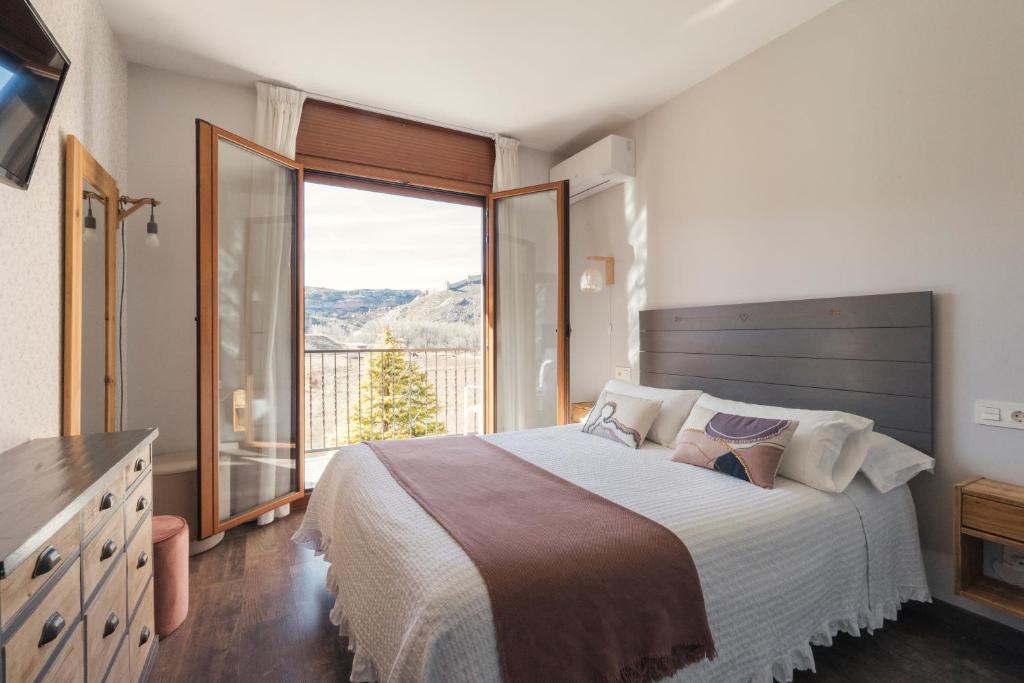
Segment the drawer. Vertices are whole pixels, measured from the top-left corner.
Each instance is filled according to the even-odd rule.
[[[962,501],[962,524],[968,527],[1005,537],[1019,542],[1024,543],[1024,507],[1017,506],[971,495],[964,495]]]
[[[0,626],[5,626],[10,623],[21,608],[53,578],[64,564],[75,557],[81,540],[80,517],[76,515],[56,532],[31,556],[25,560],[7,577],[0,581]]]
[[[132,620],[130,629],[128,645],[130,653],[131,681],[138,682],[145,668],[148,657],[156,638],[154,614],[153,587],[152,581],[146,589],[143,599]]]
[[[9,636],[4,647],[5,680],[13,682],[30,681],[35,679],[51,656],[58,650],[67,629],[73,628],[80,614],[81,604],[79,561],[75,560],[73,564],[67,567],[62,575],[17,630]]]
[[[84,548],[82,554],[82,577],[83,593],[87,602],[106,573],[117,561],[121,555],[125,544],[123,521],[120,514],[115,514],[108,519],[106,523]]]
[[[127,563],[129,610],[134,609],[152,573],[153,554],[152,543],[152,530],[151,517],[147,516],[146,520],[129,545],[126,559]]]
[[[142,480],[134,490],[127,494],[124,514],[125,518],[125,536],[129,540],[139,521],[146,516],[152,507],[152,474],[148,471]]]
[[[89,681],[100,681],[108,669],[116,650],[128,627],[126,604],[126,583],[123,578],[124,564],[123,559],[118,562],[110,579],[104,583],[97,598],[89,608],[85,615],[87,659],[87,677]]]
[[[104,523],[107,516],[111,514],[110,510],[116,509],[122,500],[124,493],[124,481],[122,477],[115,476],[108,479],[103,489],[88,503],[83,511],[82,528],[83,537],[87,537],[98,525]]]
[[[130,679],[130,667],[128,638],[122,638],[120,646],[117,651],[113,662],[104,680],[104,683],[127,683]]]
[[[61,652],[41,681],[48,683],[83,683],[85,679],[85,659],[84,629],[79,625],[69,637]]]
[[[150,445],[143,449],[134,457],[124,464],[124,480],[126,489],[130,488],[133,483],[152,465],[152,449]]]

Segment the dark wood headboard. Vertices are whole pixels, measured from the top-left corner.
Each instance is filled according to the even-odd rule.
[[[725,399],[795,408],[841,410],[874,419],[875,429],[930,454],[933,441],[933,393],[932,292],[909,293],[651,310],[640,312],[640,380],[643,385],[679,389],[700,389]]]

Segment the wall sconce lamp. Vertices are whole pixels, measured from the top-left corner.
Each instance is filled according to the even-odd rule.
[[[599,261],[604,263],[604,274],[597,267],[589,267],[584,270],[581,276],[580,283],[580,290],[583,292],[600,292],[605,285],[613,285],[615,281],[614,276],[614,257],[606,256],[587,256],[586,260]]]
[[[151,248],[155,248],[159,247],[159,243],[158,226],[155,220],[154,209],[161,202],[153,198],[132,198],[126,195],[122,195],[119,200],[120,207],[119,218],[122,223],[125,219],[145,205],[149,205],[151,210],[149,221],[147,223],[147,228],[146,245]]]

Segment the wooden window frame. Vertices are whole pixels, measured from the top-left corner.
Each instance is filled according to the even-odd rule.
[[[214,228],[218,208],[217,145],[220,140],[225,140],[296,171],[295,208],[298,217],[293,242],[295,283],[293,287],[293,309],[296,343],[293,360],[298,395],[293,416],[296,442],[300,451],[304,442],[304,332],[303,269],[303,190],[304,168],[301,164],[200,119],[196,119],[197,141],[197,304],[198,320],[197,331],[198,455],[200,537],[205,538],[252,520],[283,505],[300,500],[304,497],[304,455],[297,456],[295,467],[295,490],[225,520],[219,517],[219,430],[218,407],[219,356],[218,303],[217,232]]]
[[[558,366],[556,408],[558,424],[568,424],[571,418],[571,405],[569,401],[569,342],[571,333],[569,310],[569,184],[567,180],[563,180],[503,191],[489,193],[487,199],[487,230],[485,242],[486,263],[484,277],[485,293],[485,433],[495,433],[497,426],[497,329],[497,284],[496,280],[497,268],[496,202],[502,199],[550,191],[556,191],[557,205],[559,268],[557,277],[559,290],[557,318],[559,322],[556,356]]]

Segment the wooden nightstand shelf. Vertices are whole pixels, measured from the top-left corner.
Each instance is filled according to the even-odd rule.
[[[988,541],[1024,550],[1024,487],[981,478],[961,482],[956,487],[955,551],[956,563],[955,590],[957,594],[1005,611],[1024,618],[1024,589],[983,574],[983,542]]]
[[[590,401],[588,402],[577,402],[571,404],[571,421],[577,423],[585,421],[590,411],[593,407],[595,401]]]

